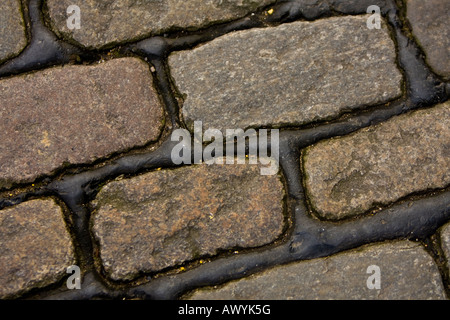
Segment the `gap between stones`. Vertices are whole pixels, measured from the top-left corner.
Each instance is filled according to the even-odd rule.
[[[286,202],[290,208],[295,224],[287,233],[283,243],[250,250],[242,255],[228,257],[219,255],[211,262],[183,273],[161,277],[142,285],[130,288],[109,288],[107,283],[96,271],[89,225],[90,211],[84,206],[96,193],[100,185],[120,175],[131,176],[160,167],[171,168],[170,151],[173,143],[164,139],[155,150],[142,154],[135,154],[133,150],[85,166],[78,166],[82,172],[77,172],[73,175],[65,169],[48,179],[37,189],[10,191],[17,194],[14,198],[6,197],[0,200],[0,208],[18,204],[29,199],[40,197],[55,196],[62,200],[72,213],[73,225],[70,229],[81,249],[80,260],[83,267],[86,289],[80,291],[40,290],[41,297],[78,298],[133,296],[159,299],[176,297],[193,288],[221,283],[250,274],[268,267],[297,260],[321,257],[359,246],[366,243],[400,238],[415,239],[427,238],[449,219],[449,191],[445,190],[435,195],[418,199],[409,204],[400,201],[372,216],[365,216],[353,221],[345,221],[338,224],[311,219],[302,185],[299,158],[301,149],[320,140],[349,133],[386,120],[394,116],[416,108],[423,108],[448,99],[449,92],[424,63],[418,47],[402,31],[403,26],[396,12],[396,6],[390,2],[391,10],[387,14],[398,50],[398,60],[406,80],[406,97],[383,106],[360,110],[328,123],[312,124],[304,128],[289,128],[281,132],[280,163],[287,182],[288,198]],[[278,14],[266,20],[252,16],[194,32],[180,38],[171,38],[153,37],[129,45],[114,47],[119,56],[139,55],[156,68],[156,86],[163,100],[173,129],[184,125],[179,117],[179,110],[166,61],[168,54],[173,51],[187,49],[232,31],[273,25],[303,19],[300,8],[293,8],[294,3],[288,2],[274,6]],[[57,39],[45,26],[40,17],[42,5],[42,0],[30,0],[28,11],[30,15],[31,30],[27,30],[31,35],[30,44],[19,56],[4,63],[0,68],[0,77],[8,76],[80,60],[91,63],[106,55],[108,51],[87,51]],[[327,10],[312,18],[342,15],[333,10]],[[421,211],[433,208],[434,214],[422,221]],[[348,234],[350,230],[363,230],[367,233],[363,235]],[[412,219],[419,223],[409,229],[406,222]],[[383,220],[389,222],[380,230],[378,223]],[[443,275],[444,282],[448,282],[448,276]]]

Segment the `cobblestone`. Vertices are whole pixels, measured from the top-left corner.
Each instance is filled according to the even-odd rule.
[[[450,103],[446,102],[431,109],[418,111],[397,117],[377,126],[373,126],[345,137],[324,141],[306,149],[303,157],[304,161],[305,181],[311,205],[322,218],[341,219],[364,212],[377,205],[386,205],[409,194],[430,189],[442,188],[450,184],[450,175],[448,169],[450,165]]]
[[[27,42],[21,8],[20,0],[3,0],[0,4],[0,63],[6,59],[16,55],[26,46]]]
[[[156,93],[152,86],[152,79],[149,68],[145,63],[133,58],[118,59],[92,66],[70,66],[53,68],[43,71],[0,81],[0,128],[3,138],[0,147],[0,187],[8,187],[14,182],[29,182],[66,164],[79,164],[89,162],[116,152],[143,145],[158,138],[163,122],[162,106]]]
[[[416,0],[407,0],[407,18],[412,26],[412,30],[414,35],[425,52],[427,61],[436,73],[448,80],[450,79],[450,27],[448,23],[448,19],[450,12],[450,2],[446,0],[430,0],[426,1]]]
[[[60,0],[3,0],[0,5],[0,299],[153,299],[448,299],[450,295],[449,263],[450,255],[450,154],[448,0],[381,0],[144,0]],[[217,130],[206,132],[201,145],[187,137],[197,119],[203,129],[256,129],[258,141],[237,139],[238,151],[245,141],[248,160],[257,152],[259,164],[180,164],[172,157],[182,144],[184,159],[208,156],[214,146],[215,156],[220,157],[221,137]],[[80,289],[70,289],[67,268],[74,264],[80,267]],[[72,13],[66,13],[70,4],[80,6],[80,29],[69,30]],[[269,154],[277,160],[277,175],[266,175],[264,158]],[[381,29],[370,28],[378,13],[366,14],[369,5],[380,7]],[[179,132],[184,133],[182,142],[173,141]],[[223,149],[232,147],[228,138]]]
[[[184,96],[183,115],[186,122],[191,128],[194,121],[201,120],[205,128],[241,128],[293,124],[297,125],[319,120],[334,118],[345,110],[351,110],[363,105],[374,105],[394,99],[402,93],[400,87],[402,77],[395,64],[395,48],[386,28],[373,32],[366,27],[366,16],[322,19],[316,22],[297,22],[273,28],[252,29],[228,34],[192,50],[174,53],[169,58],[169,63],[173,77],[180,93]]]
[[[133,278],[139,272],[157,271],[201,256],[214,255],[221,249],[255,247],[270,243],[282,234],[283,226],[283,186],[278,176],[261,176],[257,165],[209,165],[203,164],[171,170],[154,171],[132,179],[112,182],[103,187],[95,201],[96,212],[93,218],[93,232],[99,242],[101,260],[106,271],[115,281]]]
[[[407,300],[446,299],[445,293],[438,269],[433,260],[420,245],[404,241],[394,243],[369,245],[349,252],[345,252],[325,258],[293,263],[283,266],[279,266],[241,280],[231,282],[217,288],[201,289],[186,297],[195,300],[209,299],[214,300],[327,300],[364,300],[368,299],[385,300]],[[379,266],[380,276],[380,289],[368,289],[367,280],[374,272],[367,273],[368,266]]]
[[[61,208],[52,200],[32,200],[0,211],[0,298],[10,298],[18,294],[22,294],[33,288],[43,287],[61,280],[66,273],[66,268],[75,263],[73,247],[70,237],[66,229]]]
[[[248,1],[238,0],[192,0],[188,1],[180,0],[157,0],[143,1],[125,0],[113,2],[96,0],[84,1],[80,6],[82,20],[80,29],[71,31],[66,26],[66,8],[73,4],[73,0],[48,0],[47,4],[49,12],[55,31],[65,34],[87,47],[97,48],[114,43],[121,42],[151,34],[159,34],[177,28],[198,29],[212,24],[236,19],[244,16],[250,12],[274,2],[274,0],[252,0]]]

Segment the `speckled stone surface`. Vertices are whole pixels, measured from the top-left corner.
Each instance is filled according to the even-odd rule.
[[[215,300],[319,300],[434,300],[446,299],[445,291],[442,284],[438,268],[431,257],[419,244],[406,241],[400,241],[391,243],[369,245],[348,252],[344,252],[325,258],[311,260],[292,263],[284,266],[278,266],[240,280],[228,283],[220,287],[197,290],[184,298],[200,300],[208,299]],[[369,266],[379,266],[379,288],[369,289],[367,285],[368,278],[375,274],[373,270],[367,271]],[[375,280],[368,281],[373,284]]]
[[[62,165],[87,163],[116,152],[143,145],[158,138],[163,124],[163,110],[153,84],[149,66],[140,60],[133,58],[124,58],[90,66],[69,66],[53,68],[0,81],[0,128],[2,135],[0,146],[0,187],[8,187],[14,182],[30,182],[42,175],[48,174]]]
[[[169,66],[177,88],[184,98],[182,109],[184,119],[190,128],[196,120],[202,121],[205,129],[212,128],[220,129],[303,124],[314,121],[334,118],[344,111],[354,109],[363,105],[372,105],[385,102],[400,96],[402,76],[395,64],[395,46],[389,35],[384,21],[380,30],[369,30],[366,25],[367,15],[323,19],[313,22],[293,22],[276,27],[254,29],[230,33],[191,50],[176,52],[169,56]]]
[[[312,207],[321,218],[339,219],[362,213],[379,204],[389,204],[411,193],[445,187],[450,183],[450,119],[450,101],[429,109],[417,111],[395,117],[384,123],[364,129],[344,137],[327,140],[307,148],[303,155],[306,188]]]
[[[426,54],[426,60],[435,72],[443,77],[448,81],[450,78],[450,26],[448,21],[450,14],[450,1],[446,0],[407,0],[407,18],[411,25],[413,34],[416,38]]]
[[[17,294],[21,294],[33,288],[43,287],[59,281],[66,273],[66,268],[75,263],[73,247],[69,234],[65,227],[62,210],[53,200],[31,200],[12,207],[0,210],[0,298],[10,298]]]
[[[63,34],[77,41],[84,46],[98,48],[106,45],[130,40],[152,34],[157,34],[177,28],[183,28],[198,29],[216,23],[233,20],[244,16],[253,11],[275,2],[275,0],[150,0],[143,1],[129,0],[116,1],[106,0],[88,0],[78,3],[81,15],[81,29],[69,30],[66,25],[66,7],[75,4],[72,0],[47,0],[47,5],[50,17],[55,31]]]
[[[27,43],[21,5],[19,0],[2,0],[0,3],[0,63],[6,59],[16,55],[25,47]]]
[[[283,200],[284,193],[282,184],[278,175],[260,176],[259,165],[209,165],[203,164],[168,170],[155,171],[134,178],[112,182],[103,187],[95,200],[92,226],[94,235],[100,246],[100,258],[106,272],[114,280],[132,279],[139,271],[146,272],[156,271],[203,256],[216,254],[219,249],[231,249],[237,247],[255,247],[270,243],[280,236],[284,227]]]

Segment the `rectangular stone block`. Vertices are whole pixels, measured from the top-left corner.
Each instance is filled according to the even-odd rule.
[[[450,181],[450,101],[429,109],[421,110],[395,117],[384,123],[364,129],[350,135],[320,142],[306,149],[303,155],[303,164],[306,188],[311,205],[320,217],[332,219],[340,219],[363,213],[379,204],[386,205],[415,192],[420,192],[447,187]]]
[[[77,65],[51,68],[46,70],[6,79],[0,81],[0,188],[10,186],[15,182],[30,182],[39,177],[50,173],[63,165],[88,163],[116,152],[121,152],[136,146],[142,146],[158,138],[164,122],[163,109],[156,91],[153,87],[152,78],[148,65],[137,58],[122,58],[90,66]]]
[[[446,0],[407,0],[407,18],[412,27],[413,34],[422,48],[425,52],[427,62],[436,73],[440,75],[446,80],[450,80],[450,26],[448,22],[450,13],[450,1]]]
[[[74,251],[70,236],[66,229],[62,209],[52,200],[31,200],[12,207],[0,210],[0,298],[8,298],[25,293],[31,289],[43,287],[57,282],[65,276],[67,267],[75,264]]]
[[[396,65],[395,45],[389,34],[386,21],[382,22],[382,29],[368,29],[366,22],[368,15],[322,19],[312,22],[296,22],[283,24],[277,27],[259,28],[230,33],[191,50],[176,52],[169,56],[169,65],[176,87],[184,98],[182,113],[188,127],[192,128],[194,121],[202,121],[205,129],[213,128],[218,129],[292,125],[301,125],[310,122],[335,118],[345,111],[353,110],[362,106],[381,104],[401,95],[402,76]]]
[[[20,0],[2,0],[0,3],[0,64],[6,59],[17,55],[26,46],[27,42],[25,31],[25,24],[24,24]]]
[[[247,164],[238,165],[208,165],[204,164],[188,166],[170,170],[154,171],[134,178],[114,181],[103,187],[94,202],[93,225],[93,233],[99,245],[101,262],[107,274],[114,280],[126,280],[134,278],[141,272],[155,272],[194,259],[215,254],[221,250],[239,248],[258,247],[272,242],[281,235],[284,227],[283,185],[278,175],[266,176],[260,175],[260,166]]]
[[[78,3],[80,9],[81,23],[80,29],[68,30],[66,23],[67,15],[65,10],[76,2],[70,0],[46,0],[51,22],[55,31],[72,39],[87,47],[99,48],[115,43],[124,42],[151,34],[153,35],[179,28],[198,29],[213,24],[240,18],[254,11],[276,1],[274,0],[149,0],[142,1],[130,0],[113,1],[103,0],[94,0],[82,1]]]
[[[325,258],[297,262],[282,266],[278,266],[240,280],[228,283],[219,288],[200,289],[184,297],[193,300],[362,300],[446,300],[446,295],[438,268],[431,257],[420,245],[407,241],[400,241],[391,243],[373,244]]]

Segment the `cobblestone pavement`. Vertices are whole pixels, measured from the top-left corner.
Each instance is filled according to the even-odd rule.
[[[450,299],[450,24],[449,0],[247,0],[159,0],[149,1],[5,0],[0,3],[0,293],[2,299],[434,299]],[[241,129],[248,133],[247,144],[229,143],[227,129]],[[268,164],[276,165],[272,175],[265,170]]]

